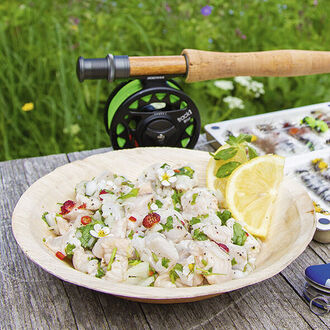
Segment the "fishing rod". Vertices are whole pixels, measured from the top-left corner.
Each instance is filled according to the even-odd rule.
[[[79,57],[77,63],[77,75],[80,82],[89,79],[105,79],[112,82],[118,79],[133,79],[119,85],[111,94],[107,102],[105,113],[105,124],[114,149],[130,148],[141,146],[167,146],[193,148],[198,140],[201,124],[198,109],[192,100],[172,78],[181,76],[186,78],[186,83],[239,76],[295,76],[330,73],[330,52],[324,51],[290,50],[279,50],[256,52],[235,53],[215,52],[186,49],[180,55],[168,56],[133,56],[108,54],[105,58],[95,58],[87,59]]]

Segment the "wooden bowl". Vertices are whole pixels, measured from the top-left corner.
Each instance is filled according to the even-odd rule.
[[[257,283],[273,276],[281,271],[303,252],[313,237],[316,226],[312,201],[303,187],[292,178],[286,177],[280,187],[280,191],[275,205],[268,237],[263,243],[262,249],[258,257],[256,270],[244,278],[232,280],[218,285],[171,289],[167,288],[144,287],[122,284],[101,279],[85,274],[75,269],[67,263],[60,260],[43,244],[43,238],[50,234],[46,226],[41,219],[41,215],[46,211],[54,211],[58,209],[57,203],[74,198],[74,186],[82,180],[89,180],[105,171],[111,171],[125,176],[130,179],[135,179],[145,168],[154,163],[183,164],[192,164],[198,173],[200,186],[205,186],[205,175],[207,162],[210,156],[207,152],[183,149],[163,147],[165,148],[140,148],[116,151],[96,155],[62,166],[35,182],[22,196],[16,206],[12,218],[12,226],[14,235],[18,243],[26,255],[34,262],[45,270],[63,280],[88,288],[132,300],[153,303],[175,303],[201,300]]]

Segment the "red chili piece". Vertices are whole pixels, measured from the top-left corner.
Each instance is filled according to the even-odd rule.
[[[218,246],[228,253],[229,253],[229,248],[224,244],[215,242]]]
[[[68,201],[65,201],[61,207],[61,211],[60,214],[63,215],[67,214],[74,208],[75,204],[76,203],[71,200],[66,200]]]
[[[245,233],[248,238],[249,234],[249,233],[245,232]]]
[[[59,251],[56,252],[56,257],[60,259],[61,260],[63,260],[66,256],[62,253]]]
[[[79,209],[86,209],[87,206],[86,203],[84,203],[77,208]]]
[[[294,128],[290,128],[289,133],[292,135],[294,135],[298,133],[299,132],[299,128],[293,127]]]
[[[90,216],[84,216],[81,218],[81,222],[84,226],[85,225],[89,224],[92,220]]]
[[[174,169],[175,174],[176,173],[180,173],[180,170],[176,169]]]
[[[144,218],[142,223],[145,228],[150,228],[155,224],[159,222],[160,222],[160,215],[156,213],[151,213],[147,215]]]
[[[99,196],[103,194],[105,194],[110,193],[106,190],[104,189],[100,191]],[[100,200],[102,201],[103,200],[100,196]]]
[[[129,218],[130,221],[134,222],[138,221],[137,220],[135,217],[131,216]]]

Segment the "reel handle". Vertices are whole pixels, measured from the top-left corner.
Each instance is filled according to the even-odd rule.
[[[229,53],[219,52],[202,51],[190,49],[186,49],[181,53],[186,56],[188,63],[188,70],[186,82],[193,82],[221,78],[239,76],[296,76],[327,73],[330,73],[330,52],[326,51],[287,50],[279,50],[256,52]]]

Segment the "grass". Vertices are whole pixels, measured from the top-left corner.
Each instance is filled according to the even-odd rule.
[[[178,54],[185,48],[191,48],[215,51],[252,51],[278,49],[301,49],[326,50],[330,42],[330,22],[327,15],[330,10],[330,2],[326,0],[308,1],[281,0],[217,1],[142,1],[80,1],[76,0],[42,1],[7,1],[0,2],[0,160],[42,155],[103,147],[111,144],[103,126],[103,108],[108,96],[117,83],[110,84],[105,81],[87,81],[82,84],[78,82],[75,72],[75,64],[78,56],[91,57],[104,57],[107,53],[135,55],[165,55]],[[183,79],[176,79],[182,84],[184,89],[197,104],[204,124],[211,122],[326,101],[330,100],[330,75],[319,75],[306,77],[286,78],[257,78],[265,85],[265,95],[257,100],[247,100],[244,109],[229,111],[221,100],[221,94],[217,95],[212,81],[189,84],[185,84]],[[212,6],[212,14],[204,17],[200,11],[205,4]],[[21,110],[26,102],[33,102],[35,108],[27,113]]]

